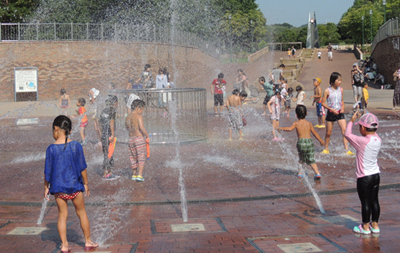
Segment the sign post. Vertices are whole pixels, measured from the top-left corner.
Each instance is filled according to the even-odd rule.
[[[38,101],[38,68],[36,67],[16,67],[14,68],[15,86],[15,102],[22,101],[24,101],[24,98],[29,98],[26,100],[32,100],[32,96],[35,96],[35,101]]]

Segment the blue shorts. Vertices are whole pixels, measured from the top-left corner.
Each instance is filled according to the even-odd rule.
[[[321,102],[317,102],[316,105],[317,116],[320,117],[326,116],[325,115],[325,108],[323,108]]]

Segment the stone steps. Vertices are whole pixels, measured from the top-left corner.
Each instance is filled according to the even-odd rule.
[[[284,76],[287,80],[288,86],[293,88],[294,90],[297,86],[301,86],[304,90],[304,86],[301,83],[297,82],[297,78],[299,77],[304,65],[307,60],[310,60],[314,58],[315,50],[313,49],[303,49],[301,53],[298,58],[292,59],[288,59],[282,58],[280,59],[280,63],[274,65],[277,67],[281,64],[285,64],[285,70],[283,74]]]

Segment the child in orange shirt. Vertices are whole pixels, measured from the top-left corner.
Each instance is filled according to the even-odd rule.
[[[73,118],[81,116],[79,117],[83,118],[81,119],[80,128],[80,133],[82,140],[81,145],[83,146],[87,144],[87,142],[85,138],[85,129],[88,124],[88,119],[86,115],[86,111],[85,107],[86,101],[84,98],[79,98],[76,105],[80,108],[77,111],[78,116],[72,116]]]

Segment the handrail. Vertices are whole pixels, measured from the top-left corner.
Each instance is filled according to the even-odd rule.
[[[371,55],[374,50],[377,44],[381,41],[391,36],[398,35],[400,34],[399,25],[399,19],[398,17],[389,20],[382,25],[379,29],[371,45]]]

